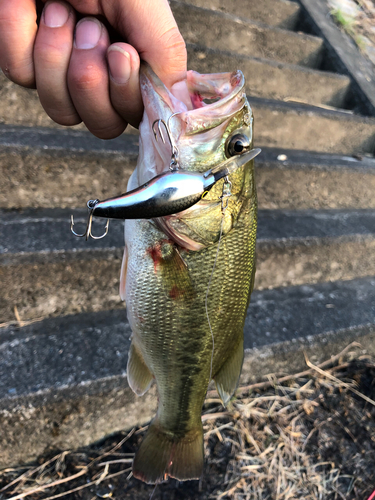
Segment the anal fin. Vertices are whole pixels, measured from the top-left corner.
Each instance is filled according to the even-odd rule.
[[[153,377],[142,356],[142,355],[132,342],[130,348],[128,359],[127,368],[127,374],[128,382],[130,387],[138,396],[142,396],[149,388],[152,382]]]
[[[243,344],[243,340],[242,338],[238,345],[228,358],[215,376],[214,378],[217,390],[224,406],[227,406],[237,387],[242,367],[244,355]]]

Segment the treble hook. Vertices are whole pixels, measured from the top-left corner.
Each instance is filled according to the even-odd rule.
[[[109,226],[109,218],[107,221],[105,228],[105,233],[100,236],[94,236],[92,233],[92,224],[93,212],[95,207],[99,201],[98,199],[96,200],[89,200],[87,203],[87,207],[89,211],[87,223],[85,233],[81,234],[76,233],[73,228],[74,226],[74,218],[71,214],[71,223],[70,228],[72,233],[77,237],[85,237],[86,241],[87,241],[89,237],[93,238],[94,240],[98,240],[104,238],[108,234]]]
[[[170,119],[181,112],[176,112],[171,115],[168,119],[167,123],[162,119],[158,119],[153,122],[152,126],[152,130],[156,141],[158,140],[157,134],[155,128],[155,124],[158,123],[158,131],[163,143],[165,144],[165,139],[162,131],[161,124],[163,124],[167,133],[168,140],[169,140],[172,152],[171,157],[170,170],[177,170],[179,166],[178,161],[179,151],[173,140],[172,135],[170,129]]]

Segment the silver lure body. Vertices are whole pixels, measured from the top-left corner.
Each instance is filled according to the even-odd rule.
[[[219,180],[229,175],[259,154],[261,149],[254,149],[237,156],[231,157],[214,168],[203,173],[179,170],[164,173],[157,176],[141,186],[120,196],[101,201],[88,201],[88,208],[92,210],[92,215],[109,219],[148,219],[161,217],[181,212],[196,204],[215,184]]]

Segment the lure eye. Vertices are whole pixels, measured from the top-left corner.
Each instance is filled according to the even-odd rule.
[[[226,152],[228,157],[238,155],[240,155],[246,151],[250,148],[250,140],[246,135],[239,133],[231,136],[227,142],[226,148]]]

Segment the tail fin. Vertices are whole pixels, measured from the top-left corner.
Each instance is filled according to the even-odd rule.
[[[188,480],[198,479],[202,476],[204,459],[203,442],[203,431],[202,426],[189,432],[183,437],[175,437],[163,429],[158,422],[156,417],[151,424],[145,437],[138,451],[135,456],[133,464],[133,476],[149,484],[159,483],[167,479],[168,475],[181,481]]]

